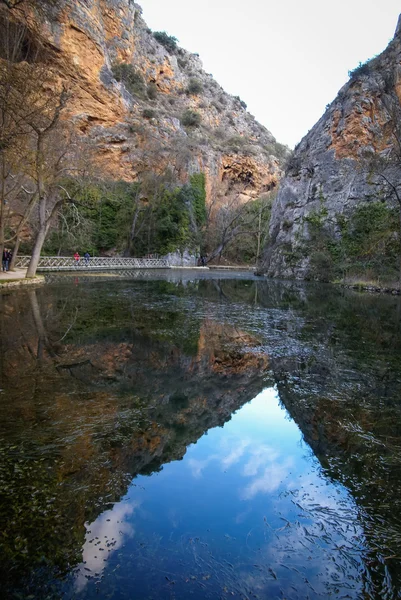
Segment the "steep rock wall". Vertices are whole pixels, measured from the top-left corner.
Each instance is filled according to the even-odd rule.
[[[97,166],[105,179],[137,180],[149,171],[160,172],[167,166],[174,169],[179,181],[185,182],[190,174],[201,171],[206,173],[208,201],[217,194],[224,197],[236,195],[246,201],[274,188],[280,179],[282,161],[287,151],[273,136],[248,113],[238,99],[227,94],[210,75],[204,72],[199,57],[180,48],[169,51],[157,41],[142,18],[142,9],[131,0],[62,0],[51,4],[41,11],[14,12],[13,18],[23,18],[34,36],[39,34],[49,53],[49,60],[60,81],[69,87],[72,96],[67,109],[67,116],[74,124],[76,129],[94,143]],[[132,66],[142,79],[140,89],[134,92],[116,79],[113,64],[126,63]],[[198,127],[185,127],[182,123],[183,112],[188,109],[198,112],[202,121]],[[194,79],[200,83],[201,92],[189,93],[188,88]],[[150,84],[153,90],[151,96],[147,91]]]
[[[394,111],[399,119],[401,94],[401,17],[394,38],[382,54],[356,69],[317,123],[297,146],[289,162],[276,199],[273,205],[270,227],[270,241],[265,253],[263,271],[272,277],[310,278],[311,220],[320,218],[326,233],[334,239],[341,237],[341,221],[347,220],[361,204],[380,198],[380,183],[365,158],[367,154],[383,155],[396,143],[393,134]],[[401,168],[398,176],[401,180]]]

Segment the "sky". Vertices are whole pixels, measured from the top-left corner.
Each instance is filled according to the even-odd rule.
[[[241,97],[257,120],[269,129],[279,142],[294,147],[318,120],[344,83],[348,80],[348,71],[383,51],[393,37],[401,7],[399,0],[338,0],[334,3],[323,0],[208,0],[194,2],[189,0],[138,0],[143,9],[143,17],[152,31],[164,31],[178,38],[180,47],[199,54],[206,72],[211,73],[227,92]]]

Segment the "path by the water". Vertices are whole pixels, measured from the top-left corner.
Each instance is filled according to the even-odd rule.
[[[13,271],[9,271],[5,272],[4,271],[0,271],[0,281],[20,280],[25,278],[27,269],[25,268],[17,268]]]
[[[42,283],[44,280],[44,276],[38,275],[31,279],[26,279],[27,268],[17,268],[13,271],[8,271],[6,272],[0,271],[0,290],[6,288],[34,284]]]

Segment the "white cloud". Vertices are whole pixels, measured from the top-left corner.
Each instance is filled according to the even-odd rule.
[[[126,539],[134,536],[134,530],[131,524],[125,521],[129,518],[140,504],[140,502],[129,502],[131,503],[124,502],[115,504],[112,509],[104,512],[92,524],[86,524],[85,542],[82,549],[82,553],[83,559],[76,572],[75,587],[76,591],[81,591],[86,585],[88,581],[88,577],[100,576],[106,565],[107,561],[111,554],[121,547]]]
[[[259,493],[271,493],[277,490],[283,481],[288,475],[293,465],[293,461],[291,458],[287,458],[283,463],[272,463],[270,466],[266,467],[260,475],[255,477],[251,483],[246,486],[242,493],[242,497],[247,500],[251,499]]]

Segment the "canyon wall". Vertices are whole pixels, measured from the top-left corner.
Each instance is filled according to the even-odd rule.
[[[270,227],[270,241],[265,253],[262,270],[272,277],[323,279],[334,263],[339,264],[339,255],[350,252],[350,240],[356,239],[356,227],[348,225],[356,210],[366,207],[366,234],[380,208],[376,203],[383,202],[389,210],[398,210],[401,175],[400,131],[401,69],[401,18],[393,39],[383,53],[350,72],[350,80],[342,87],[334,101],[326,107],[325,113],[297,146],[288,164],[273,206]],[[392,236],[399,239],[400,234],[395,226]],[[389,235],[385,243],[392,243]],[[345,236],[348,244],[344,250]],[[351,249],[356,256],[357,250]]]
[[[288,151],[247,111],[243,101],[226,93],[211,75],[204,71],[199,56],[181,49],[167,35],[167,43],[160,43],[143,20],[141,7],[130,0],[47,0],[39,11],[37,2],[19,5],[12,11],[3,8],[3,18],[22,20],[27,26],[27,35],[42,42],[49,66],[56,75],[57,83],[67,87],[72,94],[65,114],[78,132],[93,143],[96,167],[105,180],[137,181],[150,172],[161,172],[167,167],[173,170],[178,181],[185,183],[191,174],[203,171],[206,175],[207,199],[234,197],[245,202],[275,188],[281,175],[281,166]]]

